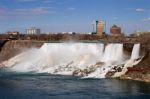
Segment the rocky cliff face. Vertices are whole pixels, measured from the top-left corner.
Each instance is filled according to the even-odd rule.
[[[128,69],[126,73],[120,77],[118,78],[121,79],[126,79],[135,80],[139,81],[150,82],[150,44],[148,43],[144,43],[141,45],[141,49],[140,54],[142,56],[144,56],[140,62],[136,65],[132,67],[126,68]],[[116,67],[113,69],[115,71],[109,71],[106,75],[107,78],[112,78],[113,76],[116,72],[121,72],[122,70],[122,66],[124,65]],[[124,51],[126,54],[131,53],[133,46],[132,44],[124,44],[124,49],[125,49]]]
[[[141,62],[134,66],[135,67],[128,68],[128,70],[125,75],[123,75],[119,78],[122,79],[129,79],[141,81],[148,82],[150,82],[150,51],[149,47],[150,49],[149,45],[147,46],[145,46],[145,55]]]
[[[0,51],[1,51],[3,47],[8,40],[0,40]]]
[[[24,40],[25,41],[17,40],[15,41],[10,41],[6,42],[6,44],[1,48],[0,57],[0,62],[6,60],[7,60],[16,55],[22,52],[23,51],[28,49],[29,48],[40,48],[43,44],[43,42],[28,41],[27,39],[26,41]]]

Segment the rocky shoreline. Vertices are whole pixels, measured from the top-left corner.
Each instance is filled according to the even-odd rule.
[[[150,55],[147,51],[147,54],[143,60],[139,63],[131,68],[128,68],[128,70],[125,74],[118,78],[121,79],[127,79],[139,81],[148,82],[150,83]]]

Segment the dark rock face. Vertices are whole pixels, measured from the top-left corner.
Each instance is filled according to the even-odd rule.
[[[142,66],[140,67],[138,67],[128,68],[128,72],[127,70],[126,74],[121,76],[120,79],[128,79],[141,81],[148,82],[150,83],[150,67],[144,66],[146,67]]]
[[[144,57],[141,62],[140,62],[136,65],[132,67],[128,68],[128,70],[125,74],[120,77],[120,79],[128,79],[142,81],[146,82],[150,82],[150,44],[148,43],[142,43],[141,45],[140,54],[141,56],[145,56]],[[118,66],[114,67],[111,72],[110,70],[106,75],[106,78],[112,78],[113,76],[116,72],[120,72],[122,69],[122,67]],[[133,47],[134,44],[130,43],[125,43],[124,46],[124,53],[127,55],[131,54]]]
[[[96,64],[86,68],[87,69],[80,70],[82,69],[78,69],[73,72],[73,75],[76,76],[81,76],[82,77],[87,76],[91,73],[95,71],[96,71],[96,69],[100,67],[105,63],[101,62],[100,62],[96,63]]]
[[[122,65],[115,66],[115,67],[111,69],[112,70],[108,72],[105,76],[107,78],[112,78],[115,73],[118,72],[122,72],[122,70],[124,66],[124,64],[120,64]]]
[[[3,47],[8,40],[0,40],[0,51],[1,51]]]
[[[132,51],[134,44],[135,43],[124,43],[123,47],[125,48],[123,49],[129,52],[133,52]]]
[[[25,41],[18,40],[14,41],[16,40],[12,41],[10,41],[6,42],[6,43],[2,48],[0,54],[0,62],[10,59],[10,58],[15,56],[16,55],[20,53],[24,50],[26,50],[30,48],[40,48],[43,44],[44,43],[40,42],[27,41],[23,40]]]
[[[122,79],[129,79],[141,81],[148,82],[150,82],[150,54],[148,53],[147,53],[141,62],[133,67],[129,68],[128,69],[128,70],[125,75],[123,75],[119,78]]]

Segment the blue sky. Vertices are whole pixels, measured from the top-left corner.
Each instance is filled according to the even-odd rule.
[[[137,30],[144,31],[149,31],[150,29],[150,0],[0,0],[0,32],[5,32],[9,30],[12,31],[18,30],[19,31],[24,32],[26,28],[33,26],[40,28],[44,32],[62,32],[66,31],[85,32],[91,32],[92,30],[92,22],[95,20],[102,19],[106,21],[107,25],[107,31],[109,34],[109,28],[114,24],[116,24],[121,27],[123,32],[129,33],[133,32]]]

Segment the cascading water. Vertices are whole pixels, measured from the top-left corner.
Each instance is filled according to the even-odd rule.
[[[139,58],[140,56],[139,57],[140,48],[140,44],[135,44],[133,48],[133,50],[131,55],[131,59],[134,60]]]
[[[97,78],[105,78],[106,73],[110,70],[111,70],[112,67],[118,64],[121,64],[123,61],[123,56],[124,58],[123,53],[123,44],[108,44],[105,49],[104,53],[103,54],[103,59],[99,61],[101,61],[105,63],[105,64],[99,68],[98,68],[92,73],[87,76],[87,77],[94,78],[92,77]]]
[[[123,44],[109,44],[104,47],[104,44],[94,43],[46,43],[39,49],[31,49],[28,51],[20,54],[2,63],[6,67],[12,68],[10,69],[13,70],[21,72],[27,72],[31,71],[40,72],[47,72],[53,74],[72,75],[77,74],[75,75],[80,75],[88,77],[104,78],[107,72],[112,69],[116,65],[124,63]],[[133,49],[132,55],[134,56],[130,59],[140,57],[135,55],[139,53],[139,45],[135,45]]]
[[[128,69],[126,68],[131,67],[132,67],[137,64],[142,60],[142,59],[143,58],[139,59],[140,57],[139,53],[140,55],[140,44],[134,44],[133,49],[131,54],[131,58],[124,64],[124,67],[123,67],[121,72],[114,73],[116,74],[112,77],[118,77],[126,73]]]
[[[123,44],[110,44],[106,46],[103,56],[103,61],[106,62],[118,62],[122,61],[123,57]]]

